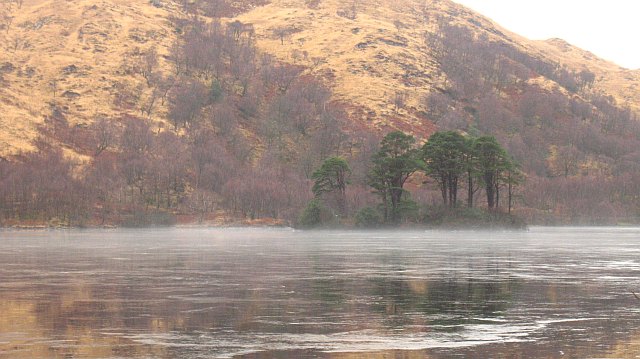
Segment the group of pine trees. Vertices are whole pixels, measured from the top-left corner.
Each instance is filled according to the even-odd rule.
[[[474,199],[480,190],[485,190],[487,210],[495,211],[499,206],[501,189],[507,188],[508,212],[511,212],[514,186],[522,183],[523,175],[518,165],[493,136],[466,137],[455,131],[435,132],[422,147],[417,147],[415,138],[400,131],[395,131],[386,135],[381,142],[378,151],[373,154],[366,182],[381,201],[377,209],[365,208],[358,212],[355,220],[359,225],[396,224],[407,220],[407,212],[415,212],[417,205],[411,200],[410,193],[404,186],[416,173],[421,172],[436,183],[442,196],[443,206],[449,208],[455,208],[459,206],[458,196],[459,188],[465,185],[467,191],[466,206],[470,208],[474,207]],[[312,190],[315,196],[304,211],[300,220],[302,226],[316,226],[346,214],[346,190],[350,168],[346,160],[340,157],[330,157],[313,174],[314,185]],[[323,209],[328,215],[323,216]]]

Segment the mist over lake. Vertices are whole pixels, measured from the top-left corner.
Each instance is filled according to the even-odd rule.
[[[410,358],[491,357],[628,357],[639,354],[640,303],[631,292],[640,290],[640,228],[533,228],[527,232],[435,231],[298,231],[283,229],[191,229],[31,231],[0,231],[0,358],[371,358],[394,357]]]

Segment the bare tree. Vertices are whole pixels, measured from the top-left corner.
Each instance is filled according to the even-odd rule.
[[[138,66],[138,71],[145,79],[148,86],[151,86],[155,77],[155,73],[157,69],[158,65],[158,59],[157,50],[155,46],[149,49],[141,55],[140,62]]]
[[[404,109],[406,105],[407,94],[403,91],[399,91],[395,93],[393,100],[394,108],[396,112],[397,113],[400,109]]]
[[[146,99],[147,100],[142,103],[140,110],[143,117],[146,114],[149,118],[157,101],[161,96],[162,94],[161,90],[157,87],[154,87],[149,95]]]
[[[1,13],[0,14],[0,20],[4,29],[6,30],[6,33],[9,33],[10,28],[13,21],[15,17],[10,13],[11,12],[6,10]]]
[[[403,22],[399,20],[394,20],[393,23],[397,31],[399,31],[405,27],[405,26]]]
[[[49,87],[51,88],[54,100],[56,98],[58,87],[58,80],[54,78],[49,83]]]
[[[291,28],[289,27],[279,27],[273,30],[274,35],[280,39],[281,45],[284,45],[284,40],[290,36],[293,32]]]
[[[94,157],[98,156],[104,151],[115,145],[115,143],[117,140],[117,136],[116,129],[113,123],[108,118],[101,116],[95,122],[91,124],[90,129],[93,134],[95,144],[95,148]]]
[[[11,47],[15,53],[24,43],[24,38],[23,40],[20,36],[16,36],[11,39]]]
[[[175,128],[186,127],[191,124],[196,120],[202,109],[206,105],[208,98],[208,92],[206,87],[196,80],[188,79],[184,79],[173,86],[169,93],[169,99],[171,107],[169,116]]]
[[[170,53],[169,60],[173,63],[174,67],[175,75],[180,75],[185,69],[185,57],[184,50],[182,45],[177,38],[171,45],[170,49]]]
[[[579,150],[572,145],[566,145],[562,146],[554,146],[552,149],[552,155],[549,159],[548,165],[549,167],[549,172],[551,176],[558,176],[567,177],[576,174],[579,168],[583,155]]]

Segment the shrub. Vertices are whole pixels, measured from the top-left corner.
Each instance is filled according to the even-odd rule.
[[[497,211],[490,211],[480,208],[470,208],[462,207],[458,208],[432,207],[427,212],[425,219],[428,226],[450,228],[470,228],[505,229],[526,229],[526,223],[520,218],[514,215]]]
[[[369,207],[365,207],[358,211],[355,217],[356,226],[366,228],[371,228],[378,227],[382,222],[382,218],[378,211],[373,208]]]
[[[304,210],[299,220],[299,222],[302,227],[310,228],[319,226],[322,222],[322,206],[319,200],[313,198],[308,204]]]
[[[134,212],[131,214],[124,217],[122,224],[123,227],[129,227],[133,228],[142,227],[157,227],[172,226],[176,224],[177,222],[175,215],[167,212],[157,211],[149,212],[140,210]]]

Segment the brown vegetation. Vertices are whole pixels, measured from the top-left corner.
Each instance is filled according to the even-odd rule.
[[[353,170],[347,208],[356,209],[374,203],[365,183],[370,161],[380,136],[395,129],[412,134],[421,142],[436,130],[455,130],[476,136],[493,134],[523,167],[528,180],[517,195],[517,211],[533,221],[547,223],[638,222],[640,168],[637,73],[621,69],[560,41],[536,42],[526,40],[449,1],[407,1],[376,4],[371,0],[348,1],[159,1],[135,3],[112,0],[95,5],[76,1],[36,0],[2,5],[0,37],[4,43],[0,58],[0,155],[9,159],[0,161],[0,218],[5,224],[20,221],[57,221],[67,223],[127,223],[133,218],[153,214],[148,223],[172,221],[163,216],[195,216],[202,221],[226,209],[225,216],[272,217],[293,221],[311,196],[309,178],[323,160],[336,154],[347,158]],[[437,203],[437,191],[431,182],[412,179],[407,183],[418,203]]]

